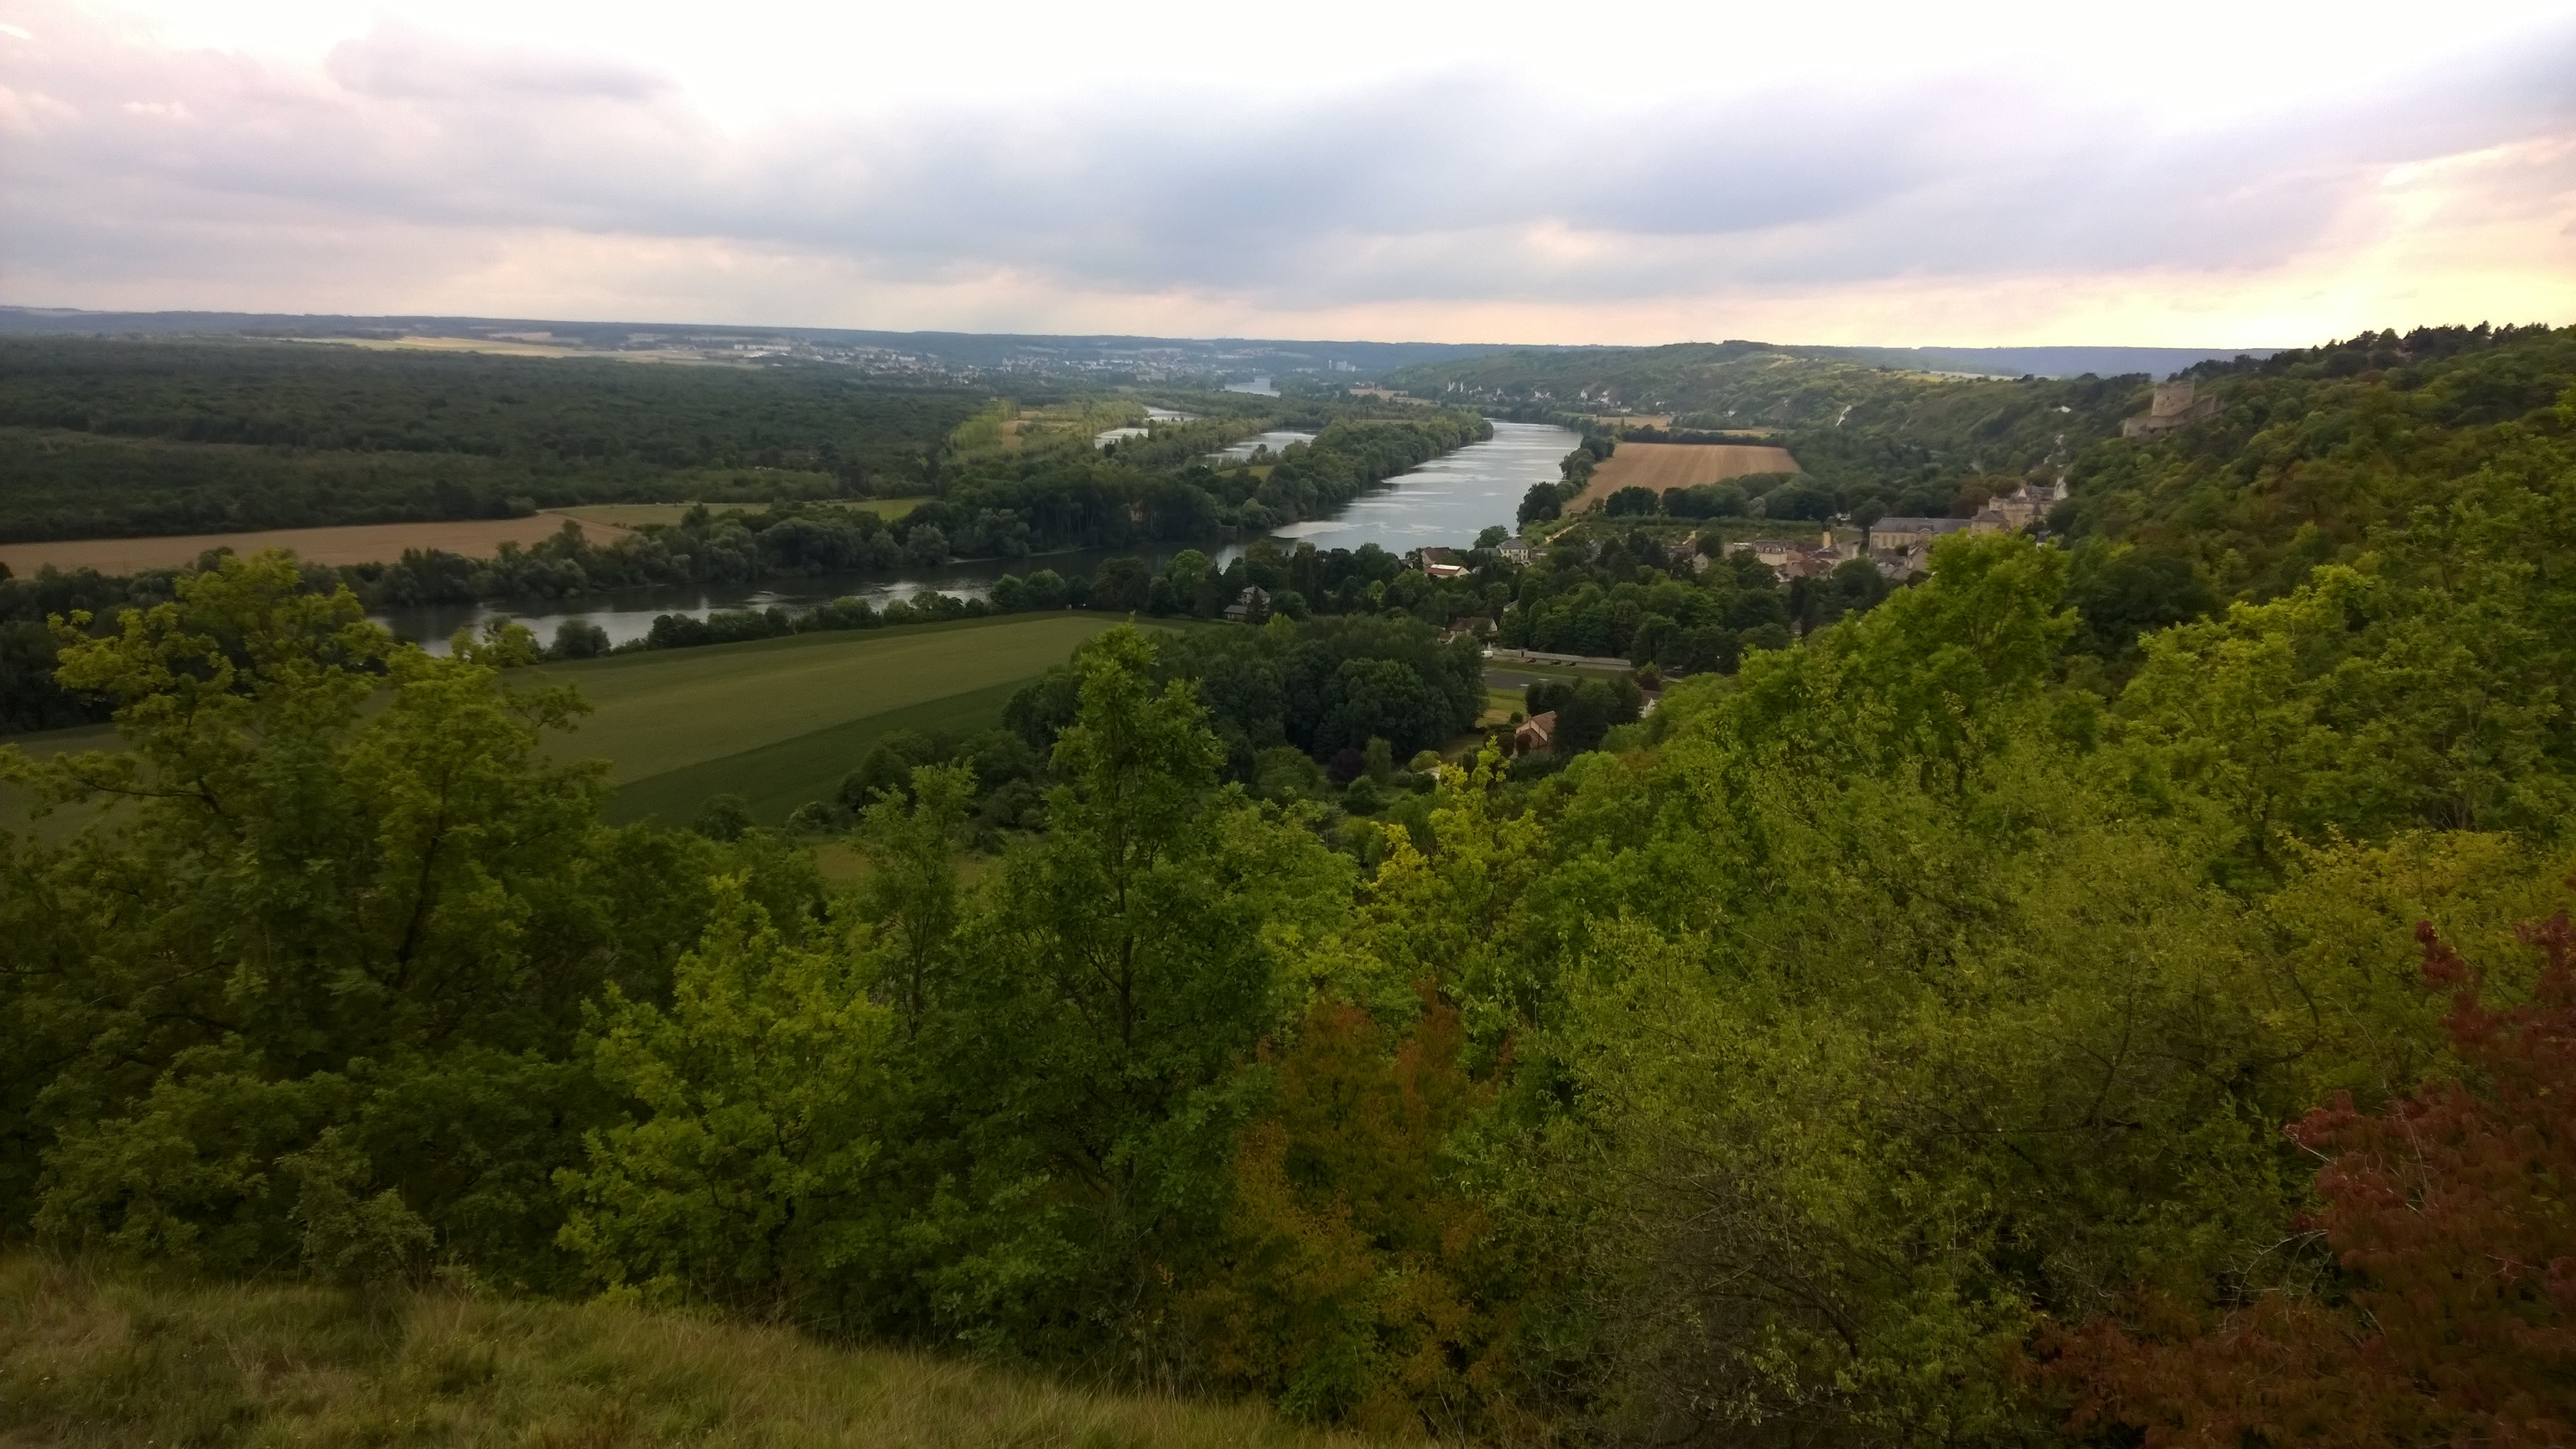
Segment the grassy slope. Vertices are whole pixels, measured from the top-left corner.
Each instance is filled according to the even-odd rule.
[[[845,1445],[892,1449],[995,1445],[1159,1449],[1172,1445],[1319,1446],[1340,1441],[1288,1428],[1258,1410],[1074,1389],[1003,1371],[902,1353],[834,1348],[786,1332],[604,1305],[500,1302],[440,1292],[363,1296],[307,1286],[151,1286],[26,1254],[0,1261],[0,1445],[397,1444],[498,1446]]]
[[[709,794],[731,792],[750,800],[755,818],[775,824],[797,805],[826,793],[880,735],[898,727],[931,731],[981,728],[994,723],[1013,688],[1065,659],[1076,645],[1115,622],[1107,615],[1068,613],[910,627],[887,632],[814,634],[751,643],[639,654],[546,669],[547,678],[576,685],[597,708],[576,733],[553,744],[560,757],[607,757],[622,788],[611,817],[688,819]]]

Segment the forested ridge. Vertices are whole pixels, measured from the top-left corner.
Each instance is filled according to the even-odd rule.
[[[109,633],[62,636],[63,686],[115,701],[124,751],[0,766],[55,797],[126,801],[69,842],[0,836],[0,1220],[43,1250],[199,1273],[367,1285],[467,1271],[490,1291],[665,1303],[1270,1403],[1297,1419],[1481,1442],[1846,1445],[2554,1443],[2571,1435],[2575,996],[2566,910],[2576,891],[2576,380],[2547,331],[2435,344],[2379,335],[2209,378],[2226,408],[2197,430],[2087,452],[2057,542],[1954,535],[1910,586],[1826,596],[1595,524],[1524,569],[1484,554],[1462,580],[1346,574],[1318,613],[1174,641],[1114,628],[1012,707],[1008,744],[865,762],[841,806],[868,873],[831,890],[792,837],[600,825],[601,777],[538,748],[581,709],[507,628],[434,660],[364,625],[358,599],[277,559],[224,561]],[[1474,604],[1509,628],[1612,629],[1710,652],[1646,714],[1531,770],[1492,731],[1449,760],[1401,752],[1468,715],[1471,645],[1439,644],[1422,616]],[[1119,584],[1196,612],[1216,581],[1141,573]]]
[[[2295,584],[2317,563],[2353,559],[2369,547],[2374,530],[2404,527],[2417,509],[2447,505],[2460,480],[2488,467],[2533,467],[2523,445],[2532,432],[2553,426],[2553,406],[2576,371],[2576,329],[2455,327],[2371,334],[2254,363],[2202,365],[2187,374],[2221,409],[2207,422],[2153,443],[2113,439],[2084,453],[2068,473],[2073,497],[2051,524],[2078,535],[2101,536],[2188,553],[2228,591],[2269,597]]]
[[[49,539],[503,516],[545,506],[613,500],[693,500],[725,485],[704,470],[766,471],[783,497],[801,486],[820,492],[911,492],[950,433],[985,401],[975,391],[862,382],[820,367],[735,368],[644,365],[605,360],[533,359],[274,342],[0,338],[0,444],[15,482],[0,514],[0,539]]]

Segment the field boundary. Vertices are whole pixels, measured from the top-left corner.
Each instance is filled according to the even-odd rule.
[[[584,675],[646,666],[680,657],[702,658],[830,646],[868,639],[898,640],[943,633],[1008,626],[1059,616],[1108,619],[1102,628],[1125,620],[1102,611],[1067,608],[1059,610],[1037,610],[864,629],[816,630],[767,638],[666,649],[650,649],[606,655],[588,660],[551,662],[537,667],[540,673],[575,684]],[[1139,618],[1140,625],[1155,627],[1167,621]]]

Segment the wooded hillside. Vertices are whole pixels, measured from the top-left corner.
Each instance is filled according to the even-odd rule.
[[[532,672],[537,642],[504,628],[435,660],[363,624],[359,603],[275,559],[225,562],[108,636],[61,639],[61,685],[114,701],[124,749],[0,765],[23,788],[114,807],[69,841],[0,840],[0,1224],[120,1271],[302,1280],[383,1294],[445,1274],[501,1295],[638,1302],[1269,1404],[1295,1420],[1474,1442],[1812,1446],[2555,1444],[2576,1433],[2568,1360],[2576,845],[2576,394],[2560,332],[2373,336],[2210,376],[2217,418],[2094,457],[2059,543],[2006,533],[1944,537],[1922,580],[1818,602],[1743,554],[1710,562],[1600,519],[1540,560],[1334,582],[1355,618],[1218,625],[1176,642],[1115,626],[1014,702],[997,737],[858,762],[835,819],[866,869],[826,887],[806,838],[712,819],[693,831],[602,824],[603,772],[547,747],[583,706]],[[1706,649],[1643,710],[1644,680],[1539,680],[1524,698],[1593,727],[1518,752],[1508,723],[1404,758],[1475,710],[1475,644],[1399,614],[1479,603],[1529,628]],[[1219,595],[1202,556],[1185,577],[1120,576],[1167,606]],[[2289,500],[2334,548],[2266,552]]]

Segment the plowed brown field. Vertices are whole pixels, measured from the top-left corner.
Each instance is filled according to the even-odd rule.
[[[1611,457],[1595,471],[1586,490],[1567,511],[1571,514],[1628,486],[1644,487],[1660,495],[1668,489],[1690,487],[1753,473],[1802,471],[1793,456],[1784,448],[1768,446],[1633,443],[1620,443]]]
[[[218,534],[0,544],[0,563],[22,578],[47,563],[66,572],[87,566],[109,576],[186,565],[208,549],[227,546],[245,556],[270,548],[284,548],[309,561],[335,565],[394,561],[408,548],[435,548],[470,557],[491,557],[505,540],[527,545],[554,534],[566,520],[563,515],[543,512],[525,518],[344,526]],[[597,542],[625,531],[604,520],[585,519],[582,526]]]

